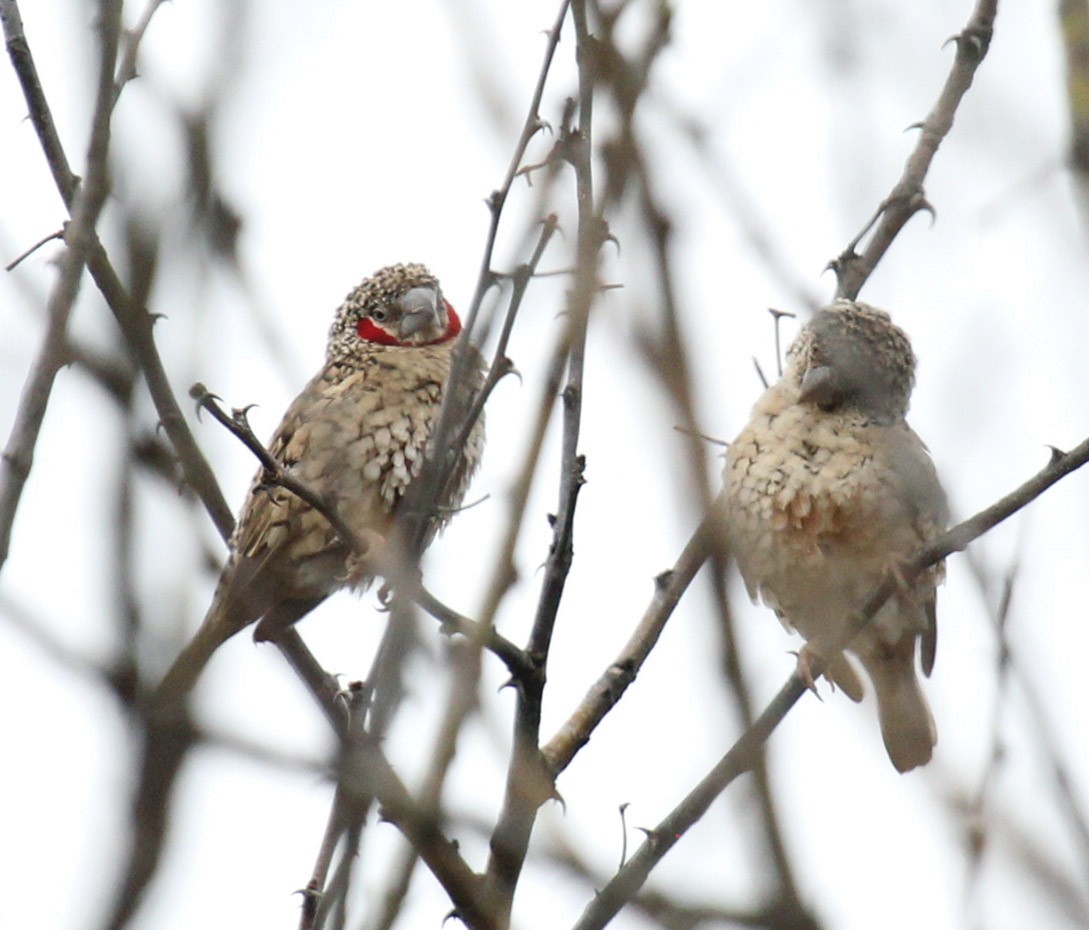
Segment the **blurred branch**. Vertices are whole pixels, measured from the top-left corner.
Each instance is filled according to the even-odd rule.
[[[588,905],[574,930],[598,930],[606,925],[642,886],[650,872],[665,855],[706,812],[712,803],[732,781],[751,768],[758,750],[807,689],[796,670],[752,725],[702,780],[658,825],[631,859]],[[1050,463],[1035,476],[994,504],[937,537],[901,565],[898,572],[890,572],[861,608],[848,621],[842,641],[832,644],[831,654],[846,646],[902,585],[910,585],[923,571],[955,552],[961,551],[971,542],[1033,501],[1062,478],[1089,462],[1089,438],[1067,454],[1056,450]]]
[[[1089,820],[1076,791],[1069,765],[1064,759],[1041,692],[1014,650],[1010,646],[1007,629],[1020,559],[1019,555],[1002,581],[999,599],[995,612],[995,625],[998,642],[997,671],[999,698],[996,702],[992,726],[993,731],[991,755],[981,784],[975,797],[967,799],[964,805],[969,819],[969,883],[981,867],[982,857],[987,847],[987,825],[992,818],[983,818],[987,794],[996,778],[998,768],[1005,757],[1005,747],[1000,738],[999,715],[1003,705],[1001,699],[1014,681],[1020,686],[1026,709],[1034,722],[1030,730],[1051,773],[1064,822],[1073,836],[1080,858],[1080,869],[1083,883],[1079,902],[1084,913],[1089,901]],[[971,573],[986,600],[991,592],[994,579],[979,560],[969,555],[968,562]],[[1068,888],[1062,898],[1079,900]],[[1041,861],[1033,871],[1045,871],[1046,863]],[[1057,885],[1062,881],[1052,874],[1051,883]]]
[[[976,6],[965,29],[951,40],[957,45],[952,68],[935,105],[923,122],[915,127],[920,129],[919,139],[908,158],[900,178],[865,226],[830,265],[837,277],[836,298],[855,299],[868,278],[907,221],[919,210],[934,211],[924,195],[923,182],[939,146],[952,127],[957,108],[972,83],[976,70],[987,53],[993,32],[993,25],[997,10],[997,0],[977,0]],[[872,229],[872,234],[862,253],[858,254],[857,249]]]
[[[136,303],[122,284],[92,227],[85,246],[87,267],[120,326],[141,368],[161,422],[176,450],[187,481],[201,500],[223,538],[228,538],[234,526],[233,515],[208,464],[196,443],[179,408],[155,345],[152,330],[154,319],[146,308]],[[55,125],[22,25],[17,0],[0,0],[0,11],[8,52],[28,106],[30,116],[58,190],[75,223],[79,179],[72,173]],[[111,89],[111,98],[101,117],[107,124],[115,98]]]
[[[702,513],[711,512],[711,484],[704,447],[699,436],[687,353],[678,311],[671,257],[672,226],[655,193],[649,167],[629,118],[623,122],[614,161],[622,161],[634,176],[639,205],[656,260],[656,279],[659,285],[662,326],[659,334],[644,333],[642,347],[655,372],[654,383],[662,386],[683,424],[682,431],[688,438],[685,459]],[[770,855],[776,881],[773,907],[780,913],[793,915],[792,922],[802,925],[813,921],[802,901],[780,826],[780,821],[762,751],[756,754],[752,768],[765,844]],[[752,726],[754,710],[741,665],[733,618],[726,587],[727,558],[721,545],[710,548],[710,582],[718,617],[717,627],[722,641],[722,662],[726,682],[743,729]],[[633,79],[623,80],[622,58],[614,54],[619,63],[610,69],[611,85],[624,112],[633,111],[642,84]],[[610,36],[604,47],[612,50],[617,46]],[[668,26],[655,30],[654,35],[665,36]],[[645,79],[648,68],[636,70]]]
[[[116,53],[116,32],[120,14],[120,2],[103,2],[99,8],[100,73],[87,156],[87,180],[73,194],[71,202],[72,222],[67,225],[63,236],[68,247],[62,255],[58,277],[50,294],[47,307],[48,324],[41,350],[24,386],[11,434],[3,452],[0,474],[0,568],[5,563],[9,552],[12,528],[24,486],[33,465],[34,451],[49,401],[56,374],[68,360],[66,330],[84,267],[95,240],[94,230],[109,192],[109,170],[108,159],[112,98],[104,92],[102,72],[108,69],[111,76]],[[2,0],[0,11],[9,52],[16,67],[30,60],[18,8],[14,0]]]
[[[580,749],[588,743],[594,730],[635,680],[643,664],[658,640],[666,622],[707,557],[711,547],[710,539],[717,524],[713,518],[707,518],[700,526],[689,541],[672,568],[658,575],[654,582],[654,594],[637,627],[619,654],[590,689],[579,705],[542,750],[548,769],[555,778],[571,763]]]
[[[767,221],[760,215],[757,204],[752,201],[741,179],[736,176],[724,153],[713,150],[707,138],[706,128],[683,116],[676,105],[664,108],[663,116],[675,122],[681,135],[691,146],[703,167],[712,189],[730,212],[753,253],[774,280],[795,299],[798,305],[815,313],[824,303],[811,289],[796,267],[788,260]]]
[[[1019,554],[1010,566],[1003,580],[1001,597],[995,612],[995,631],[998,645],[995,658],[996,694],[991,713],[989,753],[976,793],[966,800],[967,832],[967,856],[965,882],[965,894],[970,906],[974,892],[979,886],[987,840],[988,824],[986,814],[994,785],[998,778],[1005,755],[1001,724],[1003,711],[1008,706],[1010,677],[1010,654],[1007,627],[1020,559]],[[969,557],[967,561],[982,589],[989,587],[975,559]]]
[[[115,85],[114,100],[115,104],[127,83],[138,76],[136,61],[140,45],[154,15],[165,0],[149,0],[144,10],[136,24],[131,30],[124,30],[121,39],[121,59],[118,65]]]
[[[189,750],[195,744],[195,734],[186,720],[150,722],[141,735],[142,746],[137,770],[139,774],[130,809],[128,864],[118,885],[109,915],[103,925],[104,930],[121,930],[131,920],[159,864],[169,821],[170,803],[174,785]]]

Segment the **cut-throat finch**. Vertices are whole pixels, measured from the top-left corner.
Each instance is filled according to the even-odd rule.
[[[853,700],[860,700],[864,689],[854,669],[833,644],[841,641],[849,620],[888,573],[943,530],[949,518],[946,499],[926,447],[906,421],[917,361],[906,335],[885,312],[860,302],[839,300],[815,315],[790,347],[785,373],[757,401],[748,424],[728,449],[723,500],[727,533],[750,595],[761,598],[808,641],[799,658],[804,678],[811,655],[824,662],[829,677]],[[925,675],[931,674],[936,650],[936,588],[945,571],[940,563],[897,591],[849,645],[874,686],[882,735],[889,758],[900,773],[928,763],[938,735],[916,671],[916,655]]]
[[[380,269],[352,290],[338,308],[328,338],[325,364],[287,409],[268,449],[295,479],[336,507],[337,514],[359,537],[388,536],[407,488],[420,472],[438,418],[461,325],[458,315],[444,298],[437,279],[421,264],[400,264]],[[248,493],[229,546],[229,557],[202,625],[152,694],[152,705],[161,709],[176,705],[187,695],[215,650],[231,636],[255,622],[255,640],[270,640],[342,586],[365,589],[374,578],[352,566],[352,553],[325,517],[282,486],[266,487],[259,471]],[[437,514],[425,528],[426,546],[460,503],[479,461],[484,439],[482,417],[474,426],[438,502]],[[470,346],[466,391],[476,392],[483,382],[484,364],[478,352]]]

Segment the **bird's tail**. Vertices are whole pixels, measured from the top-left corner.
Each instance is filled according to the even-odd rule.
[[[215,650],[236,631],[211,615],[203,623],[170,667],[163,678],[150,695],[149,704],[154,713],[180,712],[181,706],[196,683]]]
[[[937,739],[935,723],[917,676],[913,661],[904,662],[898,657],[891,661],[872,657],[865,664],[876,693],[880,726],[887,753],[895,768],[902,773],[930,762]]]

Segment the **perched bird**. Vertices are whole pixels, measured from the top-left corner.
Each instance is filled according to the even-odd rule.
[[[461,323],[453,307],[444,299],[437,279],[421,264],[400,264],[381,269],[352,290],[338,309],[328,337],[325,365],[288,408],[269,445],[270,453],[307,487],[335,503],[339,516],[361,537],[385,536],[393,525],[399,502],[421,467],[438,416]],[[256,620],[255,640],[266,640],[300,619],[334,591],[347,585],[364,590],[374,578],[352,569],[349,550],[326,518],[283,487],[266,487],[257,473],[230,541],[228,560],[203,623],[152,694],[153,707],[173,706],[191,689],[217,646]],[[484,447],[483,422],[478,420],[468,439],[436,518],[427,528],[428,543],[461,501]],[[468,390],[479,390],[485,365],[472,347]]]
[[[826,662],[826,674],[854,701],[862,700],[862,683],[842,653],[827,647],[843,633],[849,615],[860,608],[887,573],[947,526],[948,506],[927,448],[905,421],[913,386],[916,360],[908,339],[883,310],[841,299],[817,313],[789,348],[784,375],[757,400],[747,425],[728,448],[722,497],[726,532],[751,598],[759,597],[808,641],[799,658],[803,677],[810,655]],[[921,668],[927,676],[932,671],[936,645],[935,590],[945,571],[939,564],[896,593],[849,646],[874,684],[883,739],[892,764],[902,773],[930,761],[937,731],[915,670],[916,643],[921,641]]]

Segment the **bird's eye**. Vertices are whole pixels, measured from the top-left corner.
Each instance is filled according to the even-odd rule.
[[[371,317],[375,322],[382,323],[386,321],[388,317],[388,311],[382,308],[375,308],[370,314]]]

